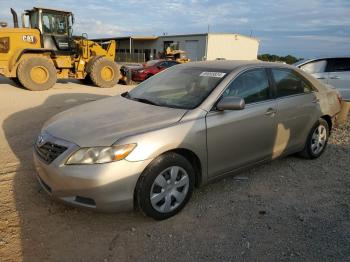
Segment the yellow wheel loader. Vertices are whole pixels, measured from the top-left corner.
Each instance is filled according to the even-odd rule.
[[[116,42],[111,40],[105,49],[95,42],[88,40],[86,34],[79,37],[72,37],[72,28],[74,21],[74,17],[71,12],[35,7],[31,10],[26,10],[22,15],[22,26],[19,28],[17,13],[12,9],[14,28],[0,28],[0,75],[10,78],[19,83],[29,90],[38,91],[50,89],[56,83],[57,79],[73,78],[91,82],[99,87],[107,88],[112,87],[119,81],[120,75],[120,69],[114,61],[115,59]]]

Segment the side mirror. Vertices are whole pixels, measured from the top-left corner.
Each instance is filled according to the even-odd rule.
[[[219,111],[232,110],[241,110],[245,108],[245,103],[244,99],[240,97],[228,96],[227,97],[223,97],[218,103],[216,107]]]

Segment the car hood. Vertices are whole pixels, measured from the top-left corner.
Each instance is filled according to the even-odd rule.
[[[46,122],[43,128],[42,132],[46,132],[55,137],[60,138],[75,143],[81,147],[102,146],[107,146],[111,145],[119,139],[125,137],[140,133],[157,129],[176,123],[183,117],[187,110],[162,107],[147,104],[127,99],[121,96],[113,97],[92,102],[76,107],[60,113]]]

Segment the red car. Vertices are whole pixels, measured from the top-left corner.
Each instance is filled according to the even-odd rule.
[[[168,68],[177,64],[178,64],[178,62],[170,60],[150,60],[145,64],[143,68],[132,70],[132,80],[136,82],[141,82],[158,73]]]

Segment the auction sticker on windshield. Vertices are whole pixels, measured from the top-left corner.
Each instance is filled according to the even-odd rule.
[[[202,72],[200,75],[200,76],[205,77],[212,77],[221,78],[225,76],[226,74],[227,73],[219,72]]]

